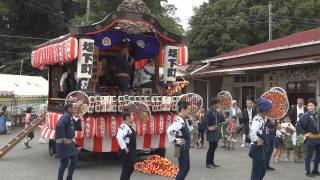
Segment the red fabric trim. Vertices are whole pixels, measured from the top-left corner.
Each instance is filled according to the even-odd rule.
[[[96,136],[98,137],[102,137],[101,132],[101,116],[99,116],[95,118],[96,124]]]
[[[102,138],[100,137],[94,136],[94,139],[93,152],[102,152]]]
[[[161,134],[160,137],[159,144],[159,148],[165,148],[166,138],[166,134]]]
[[[144,136],[144,143],[143,148],[149,149],[150,147],[151,149],[151,135],[147,134]]]
[[[160,115],[158,114],[154,114],[154,122],[155,126],[154,124],[155,133],[153,134],[160,134]]]

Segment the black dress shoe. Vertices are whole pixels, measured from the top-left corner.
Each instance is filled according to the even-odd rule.
[[[275,171],[275,168],[271,167],[267,167],[267,170],[270,171]]]
[[[320,175],[319,171],[312,171],[312,174],[315,176],[320,176]]]
[[[215,167],[212,165],[206,165],[206,168],[210,169],[214,169]]]
[[[308,177],[316,177],[310,172],[306,172],[305,176],[306,175]]]
[[[214,167],[221,167],[219,165],[215,164],[211,165]]]

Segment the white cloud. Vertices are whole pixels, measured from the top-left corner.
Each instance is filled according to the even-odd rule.
[[[208,2],[208,0],[168,0],[169,5],[170,4],[174,4],[177,8],[176,15],[181,21],[181,23],[184,29],[187,30],[188,26],[188,22],[190,18],[193,14],[193,8],[194,6],[198,7],[204,3],[204,2]]]

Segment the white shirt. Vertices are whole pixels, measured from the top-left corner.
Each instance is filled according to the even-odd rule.
[[[155,67],[153,66],[151,66],[147,64],[148,65],[143,66],[145,67],[141,69],[140,74],[140,84],[144,84],[152,81],[152,75],[156,74],[155,73]]]
[[[176,135],[182,136],[182,134],[181,129],[186,125],[188,125],[189,130],[191,130],[191,128],[188,123],[186,119],[187,124],[185,124],[185,122],[183,118],[179,116],[176,116],[176,118],[174,122],[169,126],[167,130],[167,134],[169,142],[173,143],[176,138]]]
[[[67,78],[68,74],[68,72],[64,72],[60,80],[60,87],[63,86],[64,86],[66,78]],[[74,74],[74,78],[76,81],[77,83],[78,81],[76,74],[76,71]]]
[[[252,114],[252,108],[250,109],[247,108],[248,115],[249,119],[249,124],[253,123],[252,122],[252,117],[253,119]]]
[[[131,135],[132,131],[128,125],[124,123],[123,124],[122,123],[118,129],[118,131],[116,137],[119,145],[122,150],[126,148],[127,148],[127,144],[129,144],[130,140],[131,139],[127,136]]]
[[[304,107],[302,105],[301,109],[297,104],[297,123],[299,120],[299,116],[302,112],[303,115],[304,111]]]
[[[68,75],[68,72],[64,72],[61,78],[60,83],[60,87],[63,86],[64,86],[65,81]]]
[[[252,124],[250,128],[250,138],[252,142],[254,142],[258,140],[259,139],[260,139],[257,134],[258,133],[262,135],[263,133],[264,128],[265,124],[265,119],[260,115],[256,115],[252,120]]]

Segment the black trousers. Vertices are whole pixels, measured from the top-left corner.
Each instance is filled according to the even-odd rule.
[[[60,160],[60,165],[58,175],[58,180],[63,180],[63,176],[66,168],[68,167],[68,174],[66,180],[72,180],[72,177],[75,170],[78,158],[77,155],[67,158],[63,159]],[[69,162],[70,160],[70,164]]]
[[[314,150],[315,152],[316,150],[316,158],[314,162],[313,172],[319,172],[319,169],[318,169],[320,161],[320,144],[316,144],[318,145],[307,145],[307,151],[305,157],[305,170],[306,172],[310,172],[310,166]]]
[[[190,160],[189,151],[189,147],[185,146],[182,146],[181,149],[180,153],[180,157],[178,158],[179,164],[179,170],[175,180],[184,180],[188,173],[190,169]]]
[[[214,165],[214,162],[215,152],[218,146],[218,142],[209,142],[209,148],[207,152],[206,161],[206,165]]]
[[[122,169],[121,173],[120,180],[129,180],[134,170],[134,162],[133,157],[132,159],[130,154],[131,153],[127,154],[124,152],[121,159],[121,163]]]
[[[202,138],[201,139],[201,142],[200,142],[203,147],[204,141],[204,135],[205,131],[201,129],[199,129],[198,132],[198,139]]]
[[[270,161],[272,154],[274,150],[274,140],[272,139],[270,140],[267,141],[269,142],[265,145],[266,155],[266,166],[267,168],[270,167]]]
[[[115,81],[120,91],[123,92],[128,91],[130,83],[130,78],[128,77],[123,77],[119,76],[118,78],[116,75],[115,80]]]
[[[267,166],[266,159],[266,151],[264,146],[262,146],[252,145],[250,151],[250,155],[249,155],[252,159],[252,164],[251,179],[249,180],[261,180],[264,178],[266,171],[266,164]]]

